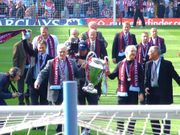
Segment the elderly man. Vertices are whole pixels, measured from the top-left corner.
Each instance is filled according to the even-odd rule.
[[[145,69],[145,64],[149,59],[148,53],[150,46],[151,48],[151,43],[149,41],[149,37],[147,32],[143,32],[141,35],[141,40],[142,40],[138,46],[137,57],[136,58],[138,62],[142,65],[143,69]]]
[[[116,34],[113,42],[112,51],[112,55],[113,63],[115,64],[124,59],[125,57],[125,51],[124,53],[126,46],[133,44],[133,45],[137,45],[137,43],[135,35],[130,33],[129,30],[130,32],[130,23],[128,22],[124,22],[123,25],[122,30],[121,32]]]
[[[158,34],[157,29],[155,28],[151,28],[150,32],[151,34],[151,38],[150,36],[149,41],[151,44],[159,47],[161,51],[161,55],[162,57],[165,52],[166,54],[166,46],[163,38],[159,37]]]
[[[137,62],[136,58],[135,60],[137,48],[133,45],[128,45],[125,50],[125,54],[126,58],[122,60],[122,61],[118,63],[115,69],[111,74],[109,71],[109,78],[111,79],[115,79],[116,76],[118,79],[118,86],[117,90],[118,102],[119,105],[137,105],[138,103],[138,94],[139,96],[139,100],[142,101],[144,100],[143,93],[144,93],[143,82],[143,72],[141,64]],[[128,129],[128,133],[126,134],[133,134],[134,130],[135,122],[135,120],[132,120],[129,124]],[[119,120],[117,129],[122,133],[124,129],[124,125],[123,127],[124,122],[120,121]]]
[[[57,47],[57,46],[59,43],[58,39],[55,35],[49,34],[49,31],[47,26],[41,26],[40,31],[41,35],[35,37],[32,42],[34,51],[36,48],[37,50],[37,47],[38,41],[43,40],[45,40],[47,42],[47,46],[46,53],[53,57],[56,57],[57,55],[56,51]]]
[[[89,50],[95,52],[96,56],[99,58],[104,59],[105,56],[107,56],[107,52],[105,46],[104,47],[104,42],[101,41],[96,38],[97,36],[97,31],[93,29],[89,30],[89,39],[86,40],[86,41],[88,44]],[[101,82],[97,85],[98,93],[98,100],[99,98],[100,97],[102,92],[101,87]]]
[[[88,25],[88,31],[87,32],[83,32],[81,35],[81,40],[85,40],[84,41],[88,39],[89,37],[89,30],[93,29],[97,31],[97,37],[98,40],[102,41],[106,49],[108,45],[108,44],[106,40],[104,38],[101,32],[96,30],[98,29],[97,28],[97,23],[93,21],[91,21]]]
[[[60,105],[63,101],[63,81],[74,80],[74,77],[83,77],[83,72],[80,67],[79,69],[77,66],[77,64],[66,56],[67,54],[67,47],[63,44],[59,44],[57,47],[57,52],[58,56],[55,58],[51,60],[49,60],[43,70],[39,73],[37,78],[34,84],[35,89],[39,89],[41,84],[44,81],[42,80],[48,79],[48,94],[47,99],[51,105]],[[62,130],[62,125],[58,125],[56,129],[56,132],[61,132]],[[84,63],[80,66],[83,66],[84,69]]]
[[[160,57],[161,53],[160,48],[157,46],[152,46],[149,50],[148,54],[151,61],[150,61],[146,63],[145,72],[145,91],[147,95],[147,104],[155,105],[160,104],[172,104],[173,102],[173,94],[172,79],[174,79],[180,86],[180,77],[175,70],[171,62],[163,59],[164,58]],[[154,135],[159,135],[161,131],[161,126],[159,122],[159,120],[151,120],[151,124]],[[170,120],[165,120],[164,130],[164,134],[170,135]]]

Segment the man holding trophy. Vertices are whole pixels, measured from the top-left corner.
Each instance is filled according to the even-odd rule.
[[[107,51],[105,47],[104,42],[101,41],[97,39],[97,31],[93,29],[92,29],[90,30],[89,31],[89,38],[86,40],[88,44],[89,50],[95,53],[96,57],[99,59],[104,59],[105,55],[107,58]],[[97,85],[98,99],[100,98],[102,92],[101,87],[101,80]]]
[[[117,90],[118,102],[119,105],[128,105],[126,104],[133,105],[137,105],[138,103],[138,93],[139,95],[139,100],[142,101],[144,100],[143,93],[144,93],[143,82],[144,82],[143,79],[144,75],[143,74],[143,70],[141,64],[137,62],[136,58],[135,60],[137,50],[135,46],[134,45],[130,45],[126,47],[125,52],[125,56],[126,56],[123,60],[118,63],[116,67],[112,73],[109,71],[108,75],[110,79],[115,79],[113,78],[118,77],[118,86]],[[135,120],[131,120],[128,127],[128,133],[133,135],[135,123]],[[119,121],[117,122],[118,126],[117,129],[122,133],[124,129],[124,121]]]

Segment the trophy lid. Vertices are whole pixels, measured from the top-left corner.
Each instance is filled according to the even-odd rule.
[[[91,63],[90,61],[89,66],[95,67],[96,68],[104,70],[103,69],[104,61],[98,58],[92,58]]]

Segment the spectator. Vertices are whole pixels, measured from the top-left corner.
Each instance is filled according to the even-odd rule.
[[[143,3],[143,16],[146,17],[147,17],[147,0],[144,0]]]
[[[6,17],[4,16],[8,15],[8,8],[7,4],[5,4],[4,0],[0,0],[0,17]]]
[[[104,10],[103,8],[102,15],[100,15],[104,18],[110,18],[111,16],[111,12],[107,7],[107,5],[104,5]]]
[[[137,105],[138,103],[138,94],[139,96],[140,101],[144,100],[143,94],[144,92],[144,86],[143,81],[144,77],[142,67],[140,63],[139,64],[135,58],[136,56],[136,47],[133,45],[128,45],[125,50],[125,54],[126,58],[119,62],[116,67],[112,73],[109,72],[109,78],[112,79],[118,78],[118,86],[117,90],[118,102],[119,105]],[[131,120],[129,123],[128,128],[128,135],[133,134],[135,125],[135,120]],[[124,122],[122,121],[118,121],[117,124],[118,124],[117,129],[119,130],[120,134],[123,133],[124,127]]]
[[[122,3],[122,7],[123,17],[128,18],[127,11],[128,13],[128,9],[127,6],[128,0],[123,0]],[[111,10],[112,10],[112,9],[111,8]]]
[[[80,17],[81,9],[81,4],[80,0],[75,0],[73,4],[73,17],[78,17],[79,18]]]
[[[61,13],[64,9],[65,5],[64,2],[65,4],[65,0],[54,0],[55,8],[55,13],[54,17],[57,18],[61,18]]]
[[[147,5],[147,17],[150,18],[154,18],[155,17],[154,14],[154,10],[155,6],[153,1],[152,0],[148,0]]]
[[[17,67],[21,69],[21,77],[18,81],[17,83],[18,91],[23,94],[20,96],[19,97],[19,105],[23,105],[25,104],[24,101],[24,94],[26,99],[27,99],[29,95],[29,91],[27,87],[27,91],[25,95],[24,92],[24,82],[26,75],[27,71],[30,67],[30,57],[28,53],[24,50],[23,44],[24,44],[22,40],[18,42],[14,45],[13,52],[13,66]],[[27,40],[29,47],[32,48],[31,39],[32,35],[32,31],[30,29],[26,30],[28,31],[30,35],[28,39]]]
[[[15,92],[16,90],[14,86],[12,85],[12,81],[17,82],[20,78],[21,72],[19,68],[17,67],[12,67],[9,71],[9,72],[5,74],[6,73],[0,73],[0,105],[7,105],[7,104],[4,99],[6,99],[15,98],[19,96],[18,92]],[[11,93],[9,89],[9,86],[11,86],[12,90],[13,88],[14,93]],[[0,122],[1,124],[2,126],[2,121]]]
[[[53,57],[56,57],[57,55],[57,50],[56,52],[57,46],[59,43],[58,39],[55,35],[49,34],[49,30],[47,26],[41,26],[40,31],[41,35],[36,36],[33,40],[32,42],[34,51],[36,48],[37,50],[37,44],[39,40],[45,40],[47,42],[47,46],[46,53]]]
[[[86,12],[86,16],[87,18],[91,18],[94,17],[94,12],[95,12],[94,8],[89,6],[87,11]]]
[[[97,26],[97,23],[95,21],[91,21],[90,23],[89,21],[88,27],[88,31],[81,33],[81,40],[85,40],[84,41],[88,39],[89,37],[89,30],[93,29],[96,30],[97,32],[96,37],[97,35],[97,39],[104,42],[105,47],[109,46],[108,45],[107,41],[105,40],[101,32],[99,31],[97,31]]]
[[[167,104],[169,105],[173,103],[173,92],[172,79],[174,79],[180,86],[180,77],[175,70],[171,62],[166,60],[160,56],[161,54],[160,48],[157,46],[152,46],[149,51],[148,54],[151,61],[150,61],[146,63],[145,74],[145,91],[147,95],[147,104],[154,105],[163,105]],[[151,123],[153,134],[158,135],[162,133],[162,129],[159,120],[151,120]],[[172,134],[170,132],[171,124],[170,120],[168,120],[166,119],[163,123],[163,127],[164,134],[168,135]]]
[[[98,18],[99,16],[100,18],[99,14],[100,16],[99,11],[99,0],[92,0],[91,3],[90,3],[95,12],[94,13],[94,17]]]
[[[38,0],[38,16],[42,16],[45,11],[45,2],[46,4],[45,0]]]
[[[21,18],[19,19],[24,18],[25,10],[24,6],[23,6],[21,1],[17,1],[16,6],[16,18]]]
[[[74,0],[66,0],[66,4],[69,12],[69,17],[73,17],[73,4]]]
[[[81,68],[78,68],[76,63],[70,59],[69,59],[66,57],[67,53],[67,49],[65,45],[63,44],[59,44],[57,48],[57,51],[58,57],[48,61],[44,69],[39,73],[34,85],[36,89],[39,89],[40,85],[42,85],[43,80],[48,79],[48,93],[47,100],[48,100],[50,105],[61,105],[63,101],[63,81],[70,81],[74,80],[74,77],[78,78],[79,77],[83,77],[83,72]],[[56,131],[57,133],[62,132],[62,125],[58,125],[56,128]],[[80,66],[84,68],[85,68],[85,66],[84,64]]]
[[[44,15],[43,13],[42,18],[51,18],[51,16],[48,12],[48,10],[45,10]]]
[[[36,8],[35,4],[30,3],[30,6],[26,9],[25,13],[25,17],[31,18],[35,18],[36,16]]]
[[[167,8],[167,15],[168,13],[167,17],[169,18],[173,18],[174,16],[174,10],[175,12],[174,6],[172,0],[171,2],[170,0],[169,5]]]
[[[10,0],[9,3],[9,7],[8,5],[9,9],[9,17],[14,17],[15,16],[14,12],[15,14],[15,3],[14,5],[13,0]]]
[[[177,18],[178,14],[177,16],[178,6],[178,0],[174,0],[174,17]]]
[[[160,2],[157,9],[157,17],[160,18],[164,18],[165,12],[165,4],[164,0],[160,0]]]
[[[124,59],[125,57],[125,48],[129,45],[133,45],[131,44],[137,45],[137,43],[135,35],[130,33],[129,30],[130,32],[130,23],[128,22],[124,22],[123,25],[122,30],[121,32],[116,34],[114,38],[112,49],[112,59],[114,64],[115,64]]]
[[[45,4],[45,10],[49,11],[48,12],[48,15],[52,17],[53,17],[53,15],[55,11],[55,6],[53,2],[51,0],[47,0],[47,2]]]
[[[134,0],[128,0],[127,4],[128,8],[128,11],[127,12],[128,18],[132,18],[134,15],[134,8],[135,4]]]

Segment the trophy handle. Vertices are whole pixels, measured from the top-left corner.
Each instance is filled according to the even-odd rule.
[[[97,57],[96,53],[92,51],[91,51],[87,54],[86,59],[87,62],[90,57],[95,57],[93,56]]]

